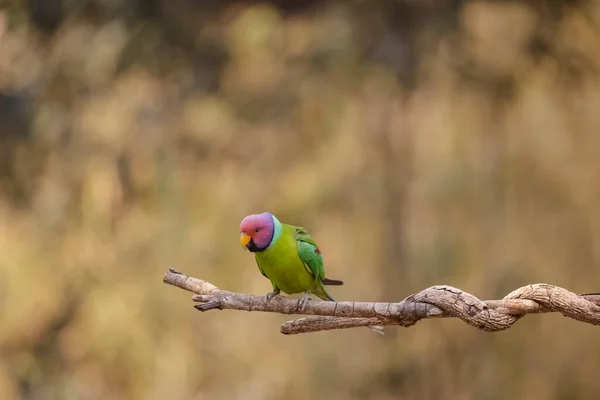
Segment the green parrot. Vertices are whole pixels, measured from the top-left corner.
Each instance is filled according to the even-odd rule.
[[[343,281],[330,279],[325,277],[323,258],[317,245],[312,239],[305,228],[283,224],[272,214],[266,212],[261,214],[251,214],[243,219],[240,226],[240,242],[244,248],[254,253],[260,272],[271,281],[273,291],[266,295],[268,301],[282,291],[288,294],[305,293],[299,304],[303,311],[312,293],[325,301],[336,301],[326,290],[324,285],[343,285]]]

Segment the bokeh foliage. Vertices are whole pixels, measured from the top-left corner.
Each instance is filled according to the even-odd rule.
[[[264,294],[271,288],[238,243],[238,223],[245,214],[269,210],[286,222],[307,226],[324,251],[328,275],[347,283],[331,292],[337,299],[395,301],[432,284],[452,284],[484,298],[496,298],[521,285],[536,282],[554,283],[579,292],[599,290],[600,234],[600,7],[593,1],[345,1],[33,0],[3,2],[0,14],[0,399],[396,399],[599,398],[597,329],[552,315],[527,318],[505,333],[485,334],[456,321],[425,321],[410,329],[388,329],[384,339],[364,329],[284,337],[278,327],[288,316],[224,312],[196,313],[186,293],[161,284],[168,265],[232,291]]]

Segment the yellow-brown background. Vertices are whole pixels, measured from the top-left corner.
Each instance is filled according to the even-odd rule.
[[[239,312],[195,312],[189,294],[161,283],[169,265],[233,291],[263,294],[271,288],[238,242],[238,223],[245,214],[269,210],[286,222],[307,226],[324,251],[328,276],[345,280],[346,286],[331,289],[336,299],[395,301],[433,284],[451,284],[484,298],[499,298],[521,284],[551,282],[578,292],[600,290],[600,20],[600,8],[593,2],[429,2],[376,1],[259,3],[242,1],[64,1],[36,0],[3,2],[0,19],[0,399],[418,399],[597,398],[600,394],[598,329],[556,315],[528,316],[507,331],[489,335],[452,320],[424,321],[409,329],[388,328],[385,338],[360,329],[285,337],[278,332],[286,316]]]

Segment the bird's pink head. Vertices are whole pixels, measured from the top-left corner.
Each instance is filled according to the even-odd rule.
[[[252,252],[259,252],[265,250],[269,245],[273,239],[275,226],[273,216],[267,212],[259,214],[252,214],[245,217],[240,224],[240,242],[244,248]]]

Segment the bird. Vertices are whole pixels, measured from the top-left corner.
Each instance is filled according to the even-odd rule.
[[[268,212],[257,214],[251,214],[242,219],[240,226],[240,244],[247,250],[255,254],[255,260],[261,273],[271,282],[273,290],[266,294],[267,302],[282,292],[289,294],[305,293],[299,302],[299,309],[304,310],[312,294],[326,301],[336,301],[325,289],[325,285],[337,286],[345,284],[340,280],[326,278],[323,259],[320,249],[304,227],[296,226],[282,223],[272,214]]]

